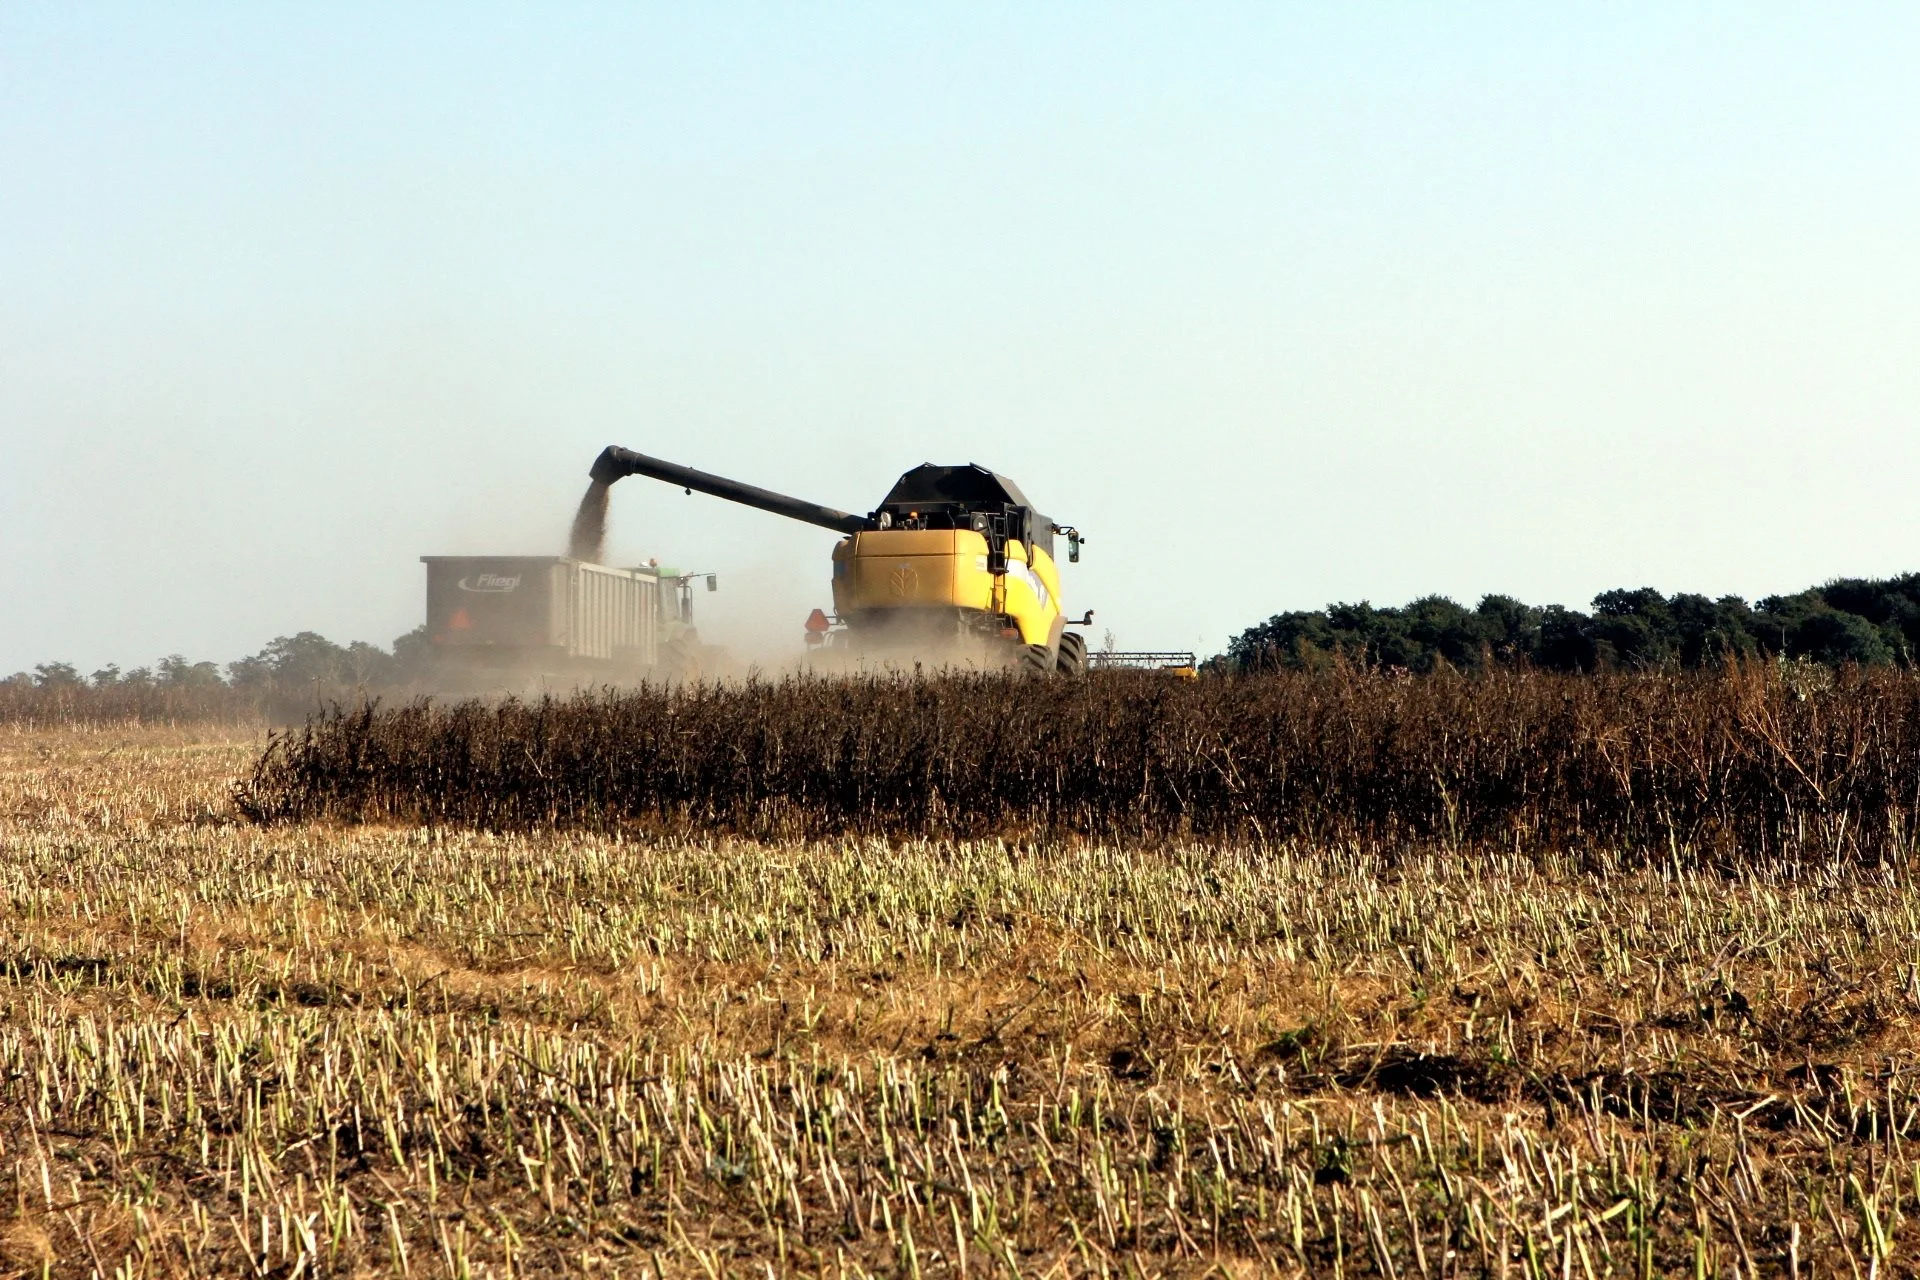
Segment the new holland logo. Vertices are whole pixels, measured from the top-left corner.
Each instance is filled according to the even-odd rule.
[[[908,598],[917,594],[919,582],[916,570],[909,564],[903,563],[893,570],[889,579],[890,590],[895,597]]]
[[[518,576],[507,576],[491,573],[482,573],[476,576],[460,580],[458,585],[461,590],[471,592],[494,593],[510,592],[516,589],[522,579]]]

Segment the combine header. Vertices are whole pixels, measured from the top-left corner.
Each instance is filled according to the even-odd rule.
[[[1089,653],[1089,668],[1094,671],[1131,670],[1154,671],[1185,679],[1197,678],[1198,669],[1195,652],[1189,651],[1123,651],[1106,650]]]

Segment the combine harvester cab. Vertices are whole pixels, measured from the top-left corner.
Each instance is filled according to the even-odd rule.
[[[1032,506],[1013,482],[983,467],[924,464],[903,475],[870,518],[873,526],[850,534],[833,549],[834,610],[854,634],[876,648],[894,640],[901,648],[948,639],[1001,652],[1019,644],[1039,668],[1060,667],[1069,675],[1084,672],[1084,646],[1077,635],[1068,638],[1054,551],[1056,525]],[[1041,650],[1054,657],[1038,662]]]

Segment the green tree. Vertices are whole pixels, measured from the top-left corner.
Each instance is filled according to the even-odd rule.
[[[1664,596],[1653,588],[1605,591],[1596,596],[1589,632],[1600,664],[1640,668],[1655,668],[1676,664],[1679,658],[1673,615]]]
[[[1753,613],[1740,597],[1728,595],[1713,601],[1702,595],[1682,593],[1670,598],[1668,605],[1681,665],[1690,668],[1715,665],[1733,658],[1753,656],[1762,649],[1754,630]]]
[[[1583,613],[1556,605],[1551,605],[1541,609],[1538,646],[1532,657],[1537,665],[1556,670],[1589,672],[1598,668],[1601,656],[1590,631],[1591,620]]]
[[[356,683],[354,664],[348,651],[315,632],[303,631],[291,636],[276,637],[258,653],[228,665],[230,681],[239,688],[286,688],[313,685],[348,685]]]
[[[84,686],[85,682],[73,664],[62,662],[54,662],[35,665],[33,681],[36,686],[44,689],[51,688],[76,688]]]
[[[404,683],[426,680],[431,674],[435,657],[425,623],[393,641],[391,677],[395,682]]]
[[[1886,665],[1893,661],[1894,655],[1881,632],[1872,623],[1856,614],[1828,609],[1811,613],[1799,621],[1791,630],[1788,654],[1792,657],[1804,657],[1836,666],[1851,662],[1863,665]]]
[[[1491,594],[1482,598],[1475,611],[1479,629],[1496,660],[1509,663],[1530,658],[1538,651],[1541,632],[1541,610],[1525,604],[1510,596]]]
[[[216,686],[223,683],[218,667],[214,663],[205,661],[190,663],[181,655],[176,653],[161,659],[157,665],[158,683],[171,688],[200,688]]]
[[[1335,632],[1326,614],[1318,611],[1294,611],[1276,615],[1247,630],[1230,642],[1228,656],[1236,670],[1251,671],[1300,668],[1308,665],[1312,654],[1332,652],[1336,646]]]
[[[1447,597],[1435,595],[1415,600],[1400,611],[1405,633],[1416,649],[1410,660],[1397,664],[1419,671],[1431,671],[1440,659],[1459,670],[1476,670],[1481,666],[1483,655],[1490,645],[1491,633],[1478,616]]]
[[[1864,617],[1878,629],[1895,660],[1910,666],[1920,655],[1920,574],[1905,574],[1886,580],[1841,579],[1830,582],[1819,590],[1819,595],[1830,608]]]

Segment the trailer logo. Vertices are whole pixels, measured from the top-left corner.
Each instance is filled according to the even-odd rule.
[[[482,573],[473,577],[460,579],[458,585],[461,590],[470,592],[497,593],[511,592],[516,589],[521,580],[520,576],[507,576],[491,573]]]

